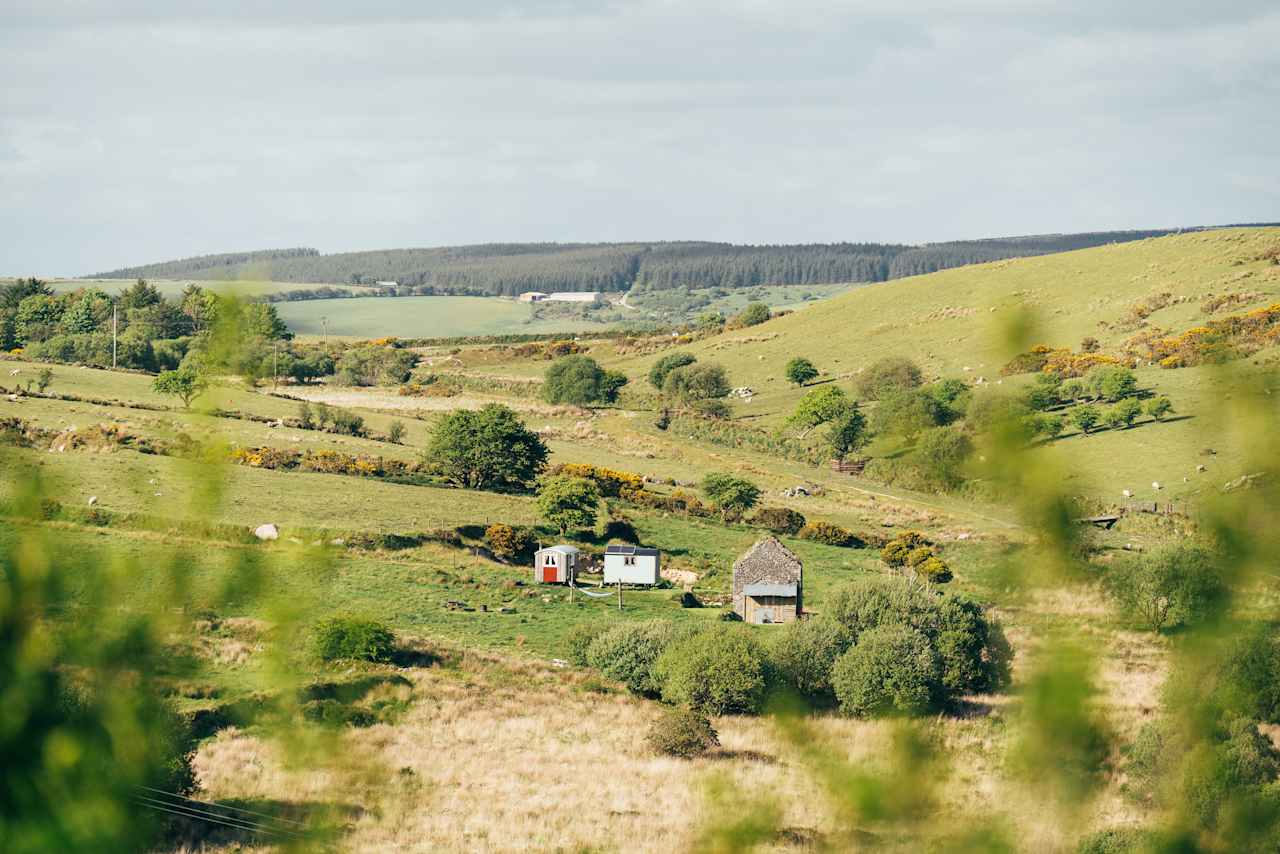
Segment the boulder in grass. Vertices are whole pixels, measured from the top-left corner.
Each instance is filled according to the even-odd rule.
[[[254,530],[254,534],[259,540],[266,541],[271,541],[279,539],[279,528],[274,524],[268,523],[259,526]]]

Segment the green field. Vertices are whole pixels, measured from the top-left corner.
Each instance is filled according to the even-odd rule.
[[[380,298],[373,297],[331,300],[314,300],[277,303],[279,314],[296,334],[314,335],[323,333],[327,317],[327,331],[334,335],[372,338],[390,336],[410,338],[424,338],[584,331],[601,329],[601,325],[587,321],[568,319],[537,321],[531,320],[531,305],[503,298],[435,296]]]

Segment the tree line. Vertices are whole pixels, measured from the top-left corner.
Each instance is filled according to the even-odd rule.
[[[975,263],[1059,252],[1171,234],[1173,229],[1062,234],[923,244],[842,243],[793,245],[738,245],[712,242],[483,244],[471,246],[398,249],[328,254],[305,248],[204,256],[103,272],[97,277],[231,280],[252,279],[299,283],[397,288],[399,293],[439,293],[514,296],[525,291],[602,291],[739,288],[767,285],[804,285],[882,281]]]

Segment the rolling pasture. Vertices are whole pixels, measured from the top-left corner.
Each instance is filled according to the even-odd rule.
[[[192,594],[172,656],[190,664],[174,683],[175,703],[198,720],[234,721],[202,740],[196,760],[203,797],[270,805],[341,801],[343,845],[361,851],[468,846],[476,850],[681,850],[697,847],[697,828],[722,826],[731,809],[702,798],[711,777],[748,792],[771,792],[786,833],[765,846],[824,845],[820,833],[843,819],[798,758],[795,739],[769,719],[729,714],[715,719],[723,747],[711,758],[685,761],[651,755],[642,737],[661,709],[592,670],[565,665],[573,628],[661,617],[685,628],[719,620],[735,559],[764,533],[760,527],[612,502],[594,529],[561,539],[543,527],[537,537],[602,549],[606,516],[630,522],[706,607],[683,607],[679,587],[626,591],[623,606],[532,583],[528,566],[495,561],[481,548],[484,525],[538,523],[535,497],[346,475],[294,472],[203,462],[115,445],[64,448],[46,438],[34,447],[0,448],[1,482],[0,550],[42,536],[118,570],[121,606],[162,610],[174,585]],[[500,380],[539,377],[550,362],[512,347],[424,348],[418,373],[462,374],[470,384],[458,396],[427,399],[324,383],[281,390],[358,411],[373,435],[361,438],[216,415],[210,406],[271,419],[296,417],[301,403],[221,377],[189,412],[152,390],[150,376],[53,364],[50,392],[105,401],[0,396],[0,415],[53,431],[107,424],[151,440],[219,440],[223,448],[263,446],[417,459],[440,412],[495,401],[509,404],[549,443],[553,463],[587,463],[647,475],[651,491],[693,490],[708,472],[731,471],[762,487],[761,503],[845,526],[872,542],[910,529],[927,533],[955,575],[947,589],[977,598],[998,617],[1015,651],[1011,692],[964,697],[963,712],[939,715],[928,724],[940,753],[937,814],[944,822],[1003,827],[1023,850],[1072,850],[1084,830],[1151,823],[1156,809],[1129,796],[1122,773],[1099,778],[1094,799],[1070,822],[1039,821],[1008,766],[1017,749],[1020,690],[1031,682],[1035,657],[1064,637],[1078,638],[1097,662],[1095,708],[1121,746],[1162,711],[1161,690],[1177,637],[1141,629],[1114,609],[1093,576],[1070,577],[1043,589],[1021,578],[1037,557],[1017,506],[990,506],[967,494],[925,495],[881,484],[657,424],[656,403],[637,393],[628,408],[550,406]],[[1028,377],[1002,377],[1004,331],[1018,318],[1033,318],[1028,342],[1070,347],[1092,335],[1106,353],[1134,332],[1131,307],[1155,293],[1171,295],[1145,321],[1177,332],[1206,318],[1205,298],[1234,293],[1244,308],[1278,300],[1280,268],[1261,259],[1280,239],[1277,228],[1192,234],[962,269],[853,290],[760,325],[684,344],[699,360],[723,363],[733,384],[756,390],[751,400],[732,400],[734,427],[775,431],[803,394],[781,377],[788,358],[807,355],[825,374],[817,380],[851,389],[864,366],[885,355],[908,356],[931,378],[966,378],[979,396],[1019,388]],[[1142,498],[1211,495],[1247,463],[1226,377],[1261,383],[1275,351],[1230,365],[1136,371],[1140,387],[1174,400],[1172,419],[1042,442],[1027,459],[1051,463],[1072,493],[1116,500],[1122,487]],[[499,299],[423,297],[281,303],[281,313],[301,332],[325,313],[330,334],[424,336],[527,331],[513,313],[529,307]],[[332,690],[371,685],[381,716],[375,725],[340,728],[326,750],[352,763],[331,779],[290,769],[261,721],[231,717],[285,685]],[[341,614],[383,621],[399,637],[398,659],[380,663],[322,663],[303,645],[284,645],[277,660],[268,651],[289,619],[304,625]],[[889,572],[875,547],[841,548],[784,536],[804,564],[805,608],[820,616],[841,584]],[[854,720],[815,707],[808,725],[832,756],[872,765],[887,761],[894,725],[883,720]],[[1182,521],[1133,513],[1108,531],[1087,531],[1104,566],[1186,535]],[[588,353],[642,391],[656,354],[619,353],[614,342],[591,340]],[[46,489],[39,518],[16,521],[11,510],[36,481]],[[0,385],[19,386],[45,366],[7,357]],[[249,532],[268,521],[279,526],[279,540],[258,543]],[[408,425],[404,445],[380,440],[395,419]],[[267,592],[265,603],[227,594],[237,583]],[[205,851],[243,850],[244,837],[212,841]],[[1270,606],[1275,591],[1250,591],[1250,608]],[[774,644],[778,627],[749,627],[761,644]],[[405,537],[450,528],[452,536]]]
[[[384,337],[443,337],[585,331],[601,329],[600,325],[589,321],[566,319],[534,321],[531,316],[531,305],[504,298],[490,297],[419,296],[387,298],[371,297],[331,300],[312,300],[277,303],[279,314],[296,334],[319,335],[325,330],[322,318],[328,318],[328,333],[335,335],[369,338]]]

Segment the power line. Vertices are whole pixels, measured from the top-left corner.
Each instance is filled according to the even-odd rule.
[[[301,822],[272,816],[268,814],[231,806],[201,801],[152,788],[139,786],[139,792],[132,796],[135,803],[164,813],[258,834],[302,838],[307,826]],[[257,816],[268,820],[264,822],[228,813],[242,813],[248,816]],[[281,826],[281,822],[295,825],[299,830]],[[152,792],[161,796],[157,797],[142,792]]]

